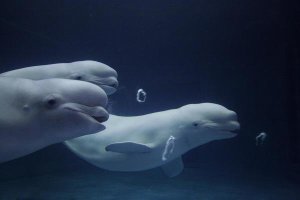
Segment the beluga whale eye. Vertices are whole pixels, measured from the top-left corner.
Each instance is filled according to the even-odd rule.
[[[193,122],[193,126],[196,127],[199,125],[197,122]]]
[[[82,76],[79,75],[74,78],[77,80],[82,80]]]
[[[47,96],[44,100],[44,103],[45,107],[50,109],[55,108],[58,104],[58,98],[53,95],[51,95]]]
[[[74,73],[70,75],[70,78],[74,80],[83,80],[83,74],[75,73]]]
[[[115,83],[111,85],[112,87],[117,88],[119,86],[117,85],[119,84]]]

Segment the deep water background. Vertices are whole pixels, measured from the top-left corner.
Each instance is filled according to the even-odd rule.
[[[244,1],[232,0],[226,1],[210,0],[126,1],[103,0],[95,1],[65,1],[2,1],[0,11],[0,62],[1,72],[28,66],[92,59],[105,63],[118,70],[120,86],[119,91],[111,97],[112,113],[126,115],[138,115],[182,106],[190,103],[213,102],[223,105],[237,112],[241,126],[240,136],[230,140],[214,142],[193,150],[183,156],[186,167],[198,168],[206,173],[222,172],[231,176],[243,174],[254,174],[258,176],[278,176],[298,184],[300,175],[299,102],[299,43],[297,39],[299,35],[299,10],[296,3],[280,1]],[[95,169],[70,153],[62,144],[57,144],[25,157],[0,165],[0,181],[61,171],[88,169]],[[262,131],[268,132],[268,137],[264,146],[260,147],[255,146],[255,136]],[[148,93],[146,103],[138,104],[135,99],[136,90],[142,88]]]

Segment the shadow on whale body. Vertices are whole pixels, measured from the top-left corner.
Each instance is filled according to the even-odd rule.
[[[145,170],[157,167],[161,167],[167,176],[173,177],[181,173],[184,167],[180,156],[192,149],[215,140],[219,140],[231,138],[237,135],[235,131],[240,128],[236,113],[220,105],[211,103],[202,103],[198,104],[191,104],[175,109],[138,116],[129,117],[110,115],[109,120],[103,123],[107,128],[99,133],[84,136],[64,142],[70,150],[86,161],[101,168],[114,171],[138,171]]]

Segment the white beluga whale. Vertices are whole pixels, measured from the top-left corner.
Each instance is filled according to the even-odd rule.
[[[99,86],[109,95],[115,92],[118,86],[117,76],[117,72],[112,68],[105,64],[99,62],[87,60],[88,61],[80,61],[68,63],[61,63],[45,65],[33,66],[14,70],[10,71],[0,74],[2,76],[12,77],[19,78],[25,78],[33,80],[39,80],[53,78],[59,78],[79,80],[90,82]]]
[[[109,116],[107,112],[104,108],[107,103],[107,95],[101,88],[93,84],[86,82],[74,80],[60,79],[49,79],[37,81],[27,79],[0,77],[0,162],[8,161],[31,153],[52,144],[61,142],[69,139],[87,134],[92,134],[106,129],[101,123],[107,120]]]
[[[110,115],[109,120],[103,123],[107,128],[99,133],[88,135],[66,141],[65,143],[70,150],[86,161],[98,167],[109,170],[116,171],[138,171],[145,170],[157,167],[161,167],[166,174],[170,177],[178,175],[183,169],[183,165],[181,155],[196,147],[210,142],[216,140],[231,138],[237,135],[234,131],[239,129],[240,126],[238,122],[236,113],[220,105],[211,103],[203,103],[199,104],[191,104],[175,109],[138,116],[129,117]]]

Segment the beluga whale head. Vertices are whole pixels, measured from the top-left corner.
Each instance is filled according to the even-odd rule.
[[[118,75],[116,71],[112,68],[105,64],[94,61],[79,61],[70,63],[72,66],[72,71],[68,77],[65,78],[67,78],[76,80],[80,80],[90,82],[99,86],[109,95],[114,93],[117,89],[118,85],[118,81],[117,79]]]
[[[237,120],[237,115],[235,112],[228,109],[220,105],[211,103],[202,103],[200,104],[190,104],[179,108],[180,112],[181,122],[178,128],[183,132],[186,139],[189,147],[193,148],[212,141],[217,140],[225,139],[235,137],[237,134],[236,130],[239,130],[240,126],[239,122]]]
[[[54,78],[61,78],[66,79],[79,80],[89,82],[94,84],[100,87],[105,91],[107,95],[113,94],[117,89],[118,85],[118,81],[117,79],[118,75],[116,71],[112,68],[105,64],[95,61],[87,60],[85,61],[79,61],[68,63],[61,63],[45,65],[33,66],[14,70],[10,71],[0,74],[2,76],[20,78],[25,78],[33,80],[38,80]]]
[[[0,100],[1,105],[0,110],[0,163],[26,155],[52,144],[62,142],[66,140],[88,134],[92,134],[104,130],[105,126],[101,123],[109,119],[109,114],[104,108],[108,102],[106,93],[99,87],[93,84],[86,82],[74,80],[60,79],[48,79],[36,81],[27,79],[0,77],[0,84],[1,91]]]
[[[23,119],[26,124],[30,123],[34,124],[30,128],[32,133],[39,131],[46,136],[53,137],[53,134],[47,134],[56,131],[54,141],[60,141],[64,139],[72,138],[77,136],[81,136],[83,132],[93,133],[104,130],[105,126],[101,123],[109,119],[109,114],[104,108],[108,102],[106,93],[100,88],[93,84],[81,81],[62,79],[47,79],[43,80],[35,81],[35,87],[28,85],[32,89],[29,93],[24,91],[23,89],[17,92],[19,101],[17,102],[22,110],[20,113],[20,119]],[[29,121],[30,118],[32,122]]]

